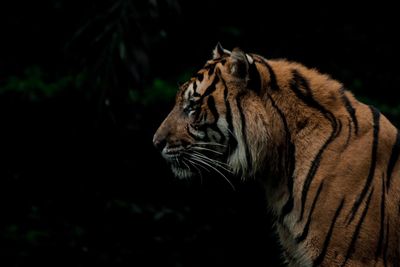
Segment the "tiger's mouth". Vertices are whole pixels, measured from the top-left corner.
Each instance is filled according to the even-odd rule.
[[[171,147],[165,146],[162,151],[161,153],[163,157],[167,162],[169,164],[172,171],[175,176],[176,177],[180,179],[187,179],[195,176],[197,174],[196,173],[192,171],[189,165],[185,159],[185,150],[186,150],[183,146],[179,146]]]
[[[181,147],[165,147],[162,152],[163,156],[167,158],[176,157],[177,157],[183,153],[184,148],[180,146]]]
[[[185,147],[181,146],[171,147],[167,146],[163,148],[162,153],[163,156],[170,166],[174,174],[177,178],[184,179],[191,178],[197,176],[202,177],[206,173],[215,173],[221,176],[232,186],[232,185],[226,175],[232,173],[232,171],[224,159],[224,151],[225,145],[215,144],[211,146],[207,144],[193,144]]]
[[[181,162],[184,154],[184,148],[182,147],[172,147],[170,148],[166,146],[162,151],[161,153],[164,159],[171,165],[178,165],[179,167],[180,160]]]

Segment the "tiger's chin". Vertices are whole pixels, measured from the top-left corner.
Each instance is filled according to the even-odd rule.
[[[171,169],[176,178],[181,179],[188,179],[193,177],[197,174],[188,169],[182,168],[178,166],[174,165],[171,165]]]

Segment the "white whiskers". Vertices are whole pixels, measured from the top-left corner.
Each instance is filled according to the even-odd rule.
[[[192,146],[186,151],[182,152],[186,159],[192,166],[196,166],[204,169],[209,172],[214,171],[223,177],[235,191],[235,187],[222,171],[228,172],[229,173],[233,173],[229,168],[228,164],[218,160],[209,158],[198,150],[203,150],[218,154],[218,155],[222,155],[223,153],[215,150],[202,147],[198,146]],[[197,168],[200,174],[201,174],[200,170]]]

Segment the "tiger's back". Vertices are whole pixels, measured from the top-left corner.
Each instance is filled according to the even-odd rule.
[[[287,263],[292,266],[399,266],[400,256],[399,216],[400,208],[400,133],[379,111],[356,100],[353,95],[344,89],[342,84],[319,72],[285,60],[266,60],[257,54],[247,54],[237,49],[230,52],[217,45],[213,57],[178,93],[175,107],[160,127],[154,138],[155,145],[160,148],[177,176],[186,177],[194,175],[205,164],[212,165],[217,171],[222,172],[227,169],[245,178],[254,177],[265,182],[270,207],[276,219],[275,224]],[[174,162],[188,166],[181,169]]]
[[[292,265],[361,266],[386,266],[399,264],[399,231],[396,227],[399,223],[400,170],[398,162],[400,146],[399,131],[377,110],[358,101],[337,82],[315,71],[283,61],[268,61],[277,76],[287,76],[289,68],[293,78],[281,80],[279,88],[295,95],[299,101],[296,105],[287,103],[290,96],[286,95],[278,102],[283,92],[277,93],[275,105],[283,110],[291,133],[298,131],[294,140],[296,165],[292,178],[293,185],[292,196],[287,190],[282,204],[274,207],[280,220],[276,225],[284,248],[288,248],[288,253],[293,255]],[[287,210],[287,203],[293,198],[291,211]],[[279,197],[269,202],[278,203]],[[305,116],[298,116],[299,111]]]

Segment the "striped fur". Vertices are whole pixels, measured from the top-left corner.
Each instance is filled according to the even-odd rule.
[[[376,109],[360,102],[337,81],[313,69],[309,69],[300,64],[281,60],[267,60],[257,54],[246,54],[237,48],[231,52],[218,45],[214,51],[213,56],[198,73],[180,88],[176,98],[176,105],[155,134],[153,142],[160,149],[176,175],[181,178],[190,177],[209,169],[223,175],[230,172],[243,178],[257,178],[265,183],[269,205],[276,219],[275,225],[288,266],[400,266],[400,132]]]

